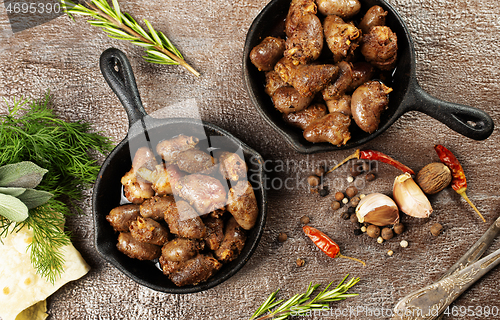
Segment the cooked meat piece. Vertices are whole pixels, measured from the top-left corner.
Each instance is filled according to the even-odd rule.
[[[207,234],[206,228],[203,222],[196,212],[187,202],[183,201],[176,201],[176,207],[169,207],[165,214],[165,220],[168,225],[169,229],[171,233],[176,234],[180,237],[192,239],[198,239],[205,238]]]
[[[152,260],[158,258],[161,254],[161,247],[156,245],[141,242],[137,240],[128,232],[121,232],[118,237],[118,241],[117,246],[118,250],[127,255],[128,257],[141,260]]]
[[[352,82],[347,90],[348,92],[352,92],[358,87],[364,83],[372,79],[373,75],[374,75],[375,71],[374,67],[370,64],[366,62],[358,62],[352,64]]]
[[[322,117],[327,114],[327,110],[324,104],[317,103],[310,106],[303,110],[297,112],[293,112],[288,114],[283,114],[283,118],[285,122],[291,125],[299,128],[303,130],[310,125],[313,120],[318,119]]]
[[[192,174],[184,177],[179,181],[175,188],[175,192],[181,197],[189,202],[196,210],[201,215],[202,215],[223,207],[226,205],[226,189],[219,180],[213,177],[201,174]]]
[[[384,26],[387,13],[383,8],[377,5],[376,5],[374,6],[373,6],[368,10],[359,24],[358,27],[362,30],[363,34],[367,34],[369,33],[371,28],[375,26]]]
[[[328,46],[333,55],[335,62],[338,62],[351,56],[356,48],[360,45],[358,44],[361,33],[360,30],[356,28],[353,24],[344,22],[339,16],[331,15],[326,17],[323,24],[325,37]]]
[[[154,170],[154,169],[157,164],[157,162],[152,150],[147,147],[140,147],[135,154],[132,164],[132,168],[134,169],[134,173],[136,173],[138,169],[142,168],[146,168],[150,170]]]
[[[339,112],[335,112],[327,115],[320,119],[316,120],[304,131],[303,135],[305,139],[313,143],[322,142],[329,142],[338,146],[344,145],[350,138],[349,126],[351,122],[350,117]]]
[[[152,188],[152,184],[140,178],[138,178],[134,172],[134,168],[133,168],[121,178],[121,183],[124,187],[125,196],[127,200],[134,204],[140,204],[146,199],[150,198],[154,196],[154,192]]]
[[[183,264],[178,270],[170,274],[169,279],[176,285],[180,287],[187,285],[196,285],[207,280],[217,271],[221,268],[222,264],[212,257],[206,255],[198,254],[196,257],[185,262]]]
[[[238,181],[238,180],[247,176],[247,167],[245,161],[236,153],[227,152],[223,152],[219,157],[220,167],[219,167],[221,175],[226,179],[234,181]]]
[[[318,7],[318,11],[324,15],[335,15],[339,16],[343,18],[350,18],[357,14],[360,10],[361,6],[360,2],[357,0],[316,0]]]
[[[207,247],[211,250],[214,251],[218,249],[220,245],[224,238],[224,225],[222,219],[218,218],[209,217],[209,218],[204,219],[205,226],[207,227],[207,238],[205,239]]]
[[[268,36],[259,44],[252,49],[249,56],[252,63],[257,67],[259,71],[268,71],[273,70],[274,66],[278,60],[282,57],[285,50],[285,40],[279,38]]]
[[[142,242],[161,246],[168,241],[169,234],[167,229],[154,220],[149,218],[144,218],[140,216],[136,221],[132,222],[129,229],[132,236],[137,240]]]
[[[172,261],[168,260],[163,257],[163,255],[159,257],[159,262],[161,266],[163,273],[168,276],[173,273],[177,272],[185,263],[186,262]]]
[[[177,262],[183,262],[188,260],[196,256],[200,250],[204,249],[204,243],[200,241],[196,240],[187,239],[181,238],[171,240],[162,247],[162,258],[166,260]]]
[[[214,166],[215,162],[214,158],[205,152],[200,150],[195,149],[191,149],[180,153],[176,161],[178,168],[183,171],[190,173],[197,173],[208,169]]]
[[[181,152],[191,149],[195,148],[196,144],[200,141],[198,138],[191,136],[186,136],[181,134],[171,139],[161,141],[157,144],[156,149],[157,153],[162,157],[165,162],[169,163],[175,161],[178,157]]]
[[[326,101],[329,113],[339,112],[346,115],[350,116],[352,115],[351,110],[351,96],[349,95],[343,95],[343,96],[336,100],[330,100]]]
[[[352,67],[351,63],[346,62],[342,61],[337,64],[339,71],[339,75],[337,79],[333,82],[326,86],[322,93],[324,100],[326,101],[334,99],[340,99],[344,94],[352,83],[353,79],[353,74]]]
[[[394,68],[396,63],[398,46],[397,43],[397,36],[388,26],[373,26],[368,34],[364,35],[361,47],[361,52],[365,59],[374,66],[382,70],[390,70]]]
[[[140,215],[145,218],[150,218],[159,221],[164,219],[164,213],[169,210],[176,207],[175,200],[173,196],[155,196],[143,202],[140,206]]]
[[[296,112],[302,110],[310,105],[314,97],[312,96],[307,97],[303,97],[296,89],[290,86],[278,88],[272,97],[273,103],[276,109],[282,113],[287,114],[292,112]]]
[[[217,218],[222,218],[226,211],[225,208],[221,208],[213,211],[208,214],[208,217]]]
[[[381,113],[387,108],[389,101],[388,94],[393,90],[379,81],[369,81],[357,88],[352,95],[351,110],[352,110],[353,118],[358,126],[364,131],[368,133],[372,133],[378,129]]]
[[[239,225],[232,216],[228,221],[226,225],[224,235],[224,239],[220,245],[220,247],[215,251],[215,255],[218,260],[224,263],[230,262],[238,257],[242,250],[245,244],[246,238],[246,233],[244,229]]]
[[[289,86],[286,82],[282,80],[278,73],[273,70],[273,71],[266,72],[265,77],[266,75],[266,85],[265,90],[267,94],[271,97],[273,96],[276,90],[282,87]]]
[[[302,65],[294,65],[289,59],[283,58],[276,64],[275,69],[283,80],[290,84],[299,92],[301,96],[306,97],[313,96],[315,93],[320,91],[337,76],[339,67],[328,64],[318,65],[320,64]]]
[[[244,180],[246,181],[240,181],[234,186],[230,190],[228,198],[227,210],[230,212],[240,226],[246,230],[250,230],[255,225],[259,212],[257,202],[251,182]]]
[[[304,15],[313,14],[317,14],[317,7],[314,0],[292,0],[289,9],[286,19],[285,29],[287,37],[291,37],[295,32],[299,23]]]
[[[139,211],[140,205],[128,204],[127,205],[123,205],[115,208],[111,210],[109,214],[106,216],[106,220],[110,223],[113,228],[115,232],[127,232],[131,223],[136,220],[139,215]]]
[[[156,166],[154,171],[151,171],[145,168],[142,168],[138,170],[137,174],[141,177],[147,181],[152,182],[152,189],[157,193],[155,194],[161,196],[173,193],[172,187],[180,180],[181,176],[178,167],[174,165],[170,165],[166,167],[162,164]]]
[[[315,60],[320,56],[323,46],[323,41],[324,37],[323,32],[323,27],[318,17],[314,14],[307,14],[302,16],[293,33],[286,39],[286,49],[283,55],[291,60],[292,60],[294,64],[304,64]]]

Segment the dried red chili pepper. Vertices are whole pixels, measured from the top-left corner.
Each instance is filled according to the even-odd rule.
[[[463,169],[461,165],[455,156],[445,147],[441,145],[435,145],[434,147],[442,163],[446,165],[451,171],[452,175],[452,180],[451,184],[453,189],[466,200],[473,209],[474,209],[484,222],[487,222],[482,215],[475,206],[469,199],[466,194],[467,184],[465,175]]]
[[[303,228],[304,233],[312,240],[315,245],[331,258],[345,258],[357,261],[361,263],[365,266],[365,262],[358,259],[342,255],[340,252],[340,249],[338,245],[324,233],[312,227],[306,225]]]
[[[402,171],[406,173],[410,173],[411,175],[415,174],[413,170],[405,165],[397,161],[381,152],[373,150],[363,150],[357,149],[355,153],[349,156],[343,160],[338,164],[326,173],[330,173],[348,161],[353,159],[375,160],[389,164]]]

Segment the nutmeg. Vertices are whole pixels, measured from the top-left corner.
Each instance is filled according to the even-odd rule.
[[[447,187],[450,183],[452,179],[451,171],[447,166],[442,163],[430,163],[422,168],[418,173],[416,179],[418,184],[425,193],[430,194],[434,194],[442,190]]]

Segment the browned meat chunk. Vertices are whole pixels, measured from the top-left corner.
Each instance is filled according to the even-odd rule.
[[[232,215],[241,227],[246,230],[250,230],[255,224],[259,212],[257,202],[252,185],[247,181],[239,181],[236,185],[231,188],[229,193],[228,200],[227,209]]]
[[[320,118],[327,114],[325,105],[317,103],[319,104],[314,104],[310,106],[303,110],[296,112],[287,114],[283,114],[283,118],[285,122],[293,126],[300,128],[304,131],[312,122],[312,121]]]
[[[223,152],[219,157],[220,167],[220,172],[223,177],[230,180],[234,181],[238,181],[238,180],[247,176],[247,167],[245,161],[236,153],[227,152]]]
[[[214,158],[205,152],[196,149],[192,149],[180,153],[176,162],[177,165],[180,170],[190,173],[194,173],[201,172],[210,168],[214,166],[215,162]]]
[[[213,251],[217,250],[224,238],[224,225],[222,219],[218,218],[209,217],[204,220],[204,222],[207,228],[207,233],[206,244],[209,249]]]
[[[358,62],[352,64],[352,82],[347,91],[349,92],[353,92],[356,88],[368,81],[371,80],[375,72],[375,71],[374,67],[370,64],[366,62]]]
[[[361,47],[361,51],[367,62],[371,63],[374,66],[382,70],[390,70],[394,68],[396,63],[398,46],[397,43],[397,36],[389,27],[383,26],[376,26],[371,28],[369,33],[363,36],[363,39]]]
[[[114,208],[110,212],[106,217],[106,219],[110,224],[113,228],[115,232],[127,232],[131,223],[136,220],[139,215],[139,211],[140,205],[128,204]]]
[[[326,86],[326,87],[322,92],[323,97],[325,101],[336,99],[340,99],[344,94],[352,83],[353,79],[353,73],[352,66],[349,62],[342,61],[337,64],[339,71],[339,75],[337,79],[333,82]]]
[[[144,168],[138,170],[137,174],[145,180],[152,183],[152,189],[157,193],[155,194],[161,196],[173,193],[172,186],[176,185],[176,184],[181,177],[178,167],[174,165],[170,165],[166,167],[162,164],[156,166],[154,171]]]
[[[177,272],[184,264],[186,262],[172,261],[168,260],[163,257],[163,255],[159,257],[159,262],[161,266],[163,273],[168,276],[173,273]]]
[[[126,232],[121,232],[118,237],[118,241],[117,246],[118,250],[125,254],[129,257],[141,260],[152,260],[158,258],[161,254],[161,247],[156,245],[141,242],[135,239],[130,233]]]
[[[125,196],[127,200],[135,204],[140,204],[146,199],[150,198],[154,196],[154,192],[152,188],[152,184],[140,178],[138,178],[134,172],[134,168],[133,168],[128,172],[121,178],[121,182],[124,187]]]
[[[252,49],[250,53],[250,59],[253,64],[257,67],[259,71],[268,71],[273,70],[274,66],[278,60],[282,57],[285,50],[285,40],[279,38],[271,37],[266,37],[263,41]]]
[[[273,96],[276,90],[282,87],[289,86],[286,82],[282,80],[278,73],[274,71],[268,71],[270,72],[266,72],[265,77],[266,75],[266,85],[265,90],[267,94],[271,97]]]
[[[177,201],[176,208],[170,207],[165,213],[165,221],[167,222],[170,232],[184,238],[195,239],[205,238],[207,234],[206,228],[203,222],[196,212],[187,202],[183,201]]]
[[[162,247],[162,259],[177,262],[183,262],[188,260],[196,256],[200,250],[204,249],[204,243],[197,240],[186,239],[182,238],[179,238],[171,240]]]
[[[165,196],[161,197],[159,196],[155,196],[143,202],[140,206],[140,215],[145,218],[150,218],[159,221],[164,219],[164,213],[169,210],[176,207],[175,200],[173,196]]]
[[[148,218],[144,218],[140,216],[136,221],[132,222],[129,229],[132,236],[137,240],[141,242],[162,246],[161,245],[168,241],[169,234],[167,229],[154,220]]]
[[[236,221],[232,216],[228,221],[226,225],[224,235],[224,239],[219,248],[215,251],[215,255],[220,262],[226,263],[231,261],[237,258],[241,252],[244,246],[246,239],[246,235],[245,231]]]
[[[317,7],[313,0],[292,0],[289,9],[286,19],[285,29],[287,37],[291,37],[294,33],[299,23],[304,15],[311,14],[317,14]]]
[[[294,87],[289,86],[278,88],[272,97],[273,103],[276,109],[282,113],[287,114],[292,112],[296,112],[302,110],[310,105],[314,97],[312,96],[307,97],[303,97]]]
[[[204,282],[219,270],[222,264],[212,257],[206,255],[198,254],[195,258],[191,259],[186,262],[182,263],[182,266],[178,268],[178,270],[170,274],[169,279],[176,285],[180,287],[187,285],[196,285],[202,282]]]
[[[333,15],[326,17],[323,24],[325,37],[327,44],[333,55],[335,63],[345,59],[351,57],[355,49],[359,46],[358,42],[361,34],[360,30],[358,29],[352,24],[344,22],[339,16]]]
[[[142,147],[137,150],[133,160],[132,167],[135,173],[138,169],[139,169],[144,167],[152,171],[157,164],[157,163],[156,159],[151,149],[150,149],[146,147]]]
[[[299,92],[301,96],[306,97],[313,96],[315,93],[320,91],[336,77],[338,73],[338,67],[333,65],[327,64],[321,65],[317,64],[307,65],[294,65],[289,59],[283,58],[276,64],[275,69],[283,80],[290,84]]]
[[[202,215],[223,207],[226,205],[226,190],[219,180],[210,176],[199,174],[192,174],[182,178],[175,187],[175,192],[181,197],[189,202],[196,210],[201,215]]]
[[[388,94],[393,90],[379,81],[369,81],[356,89],[352,96],[351,108],[353,116],[353,118],[358,126],[364,131],[368,133],[372,133],[378,129],[381,113],[387,108],[389,100]]]
[[[326,101],[329,113],[339,112],[346,115],[350,116],[352,115],[351,110],[351,96],[349,95],[343,95],[343,96],[336,100],[330,100]]]
[[[324,37],[323,32],[323,27],[318,17],[314,14],[307,14],[302,16],[293,33],[286,39],[286,49],[283,55],[291,60],[292,60],[294,64],[304,64],[315,60],[320,56],[323,45],[323,41]]]
[[[320,119],[314,121],[303,133],[305,139],[313,143],[322,142],[329,142],[335,145],[340,146],[346,143],[350,138],[349,126],[351,121],[350,117],[339,112],[335,112],[327,115]]]
[[[316,0],[318,7],[318,11],[324,15],[335,15],[339,16],[343,18],[350,18],[357,14],[360,10],[361,6],[360,2],[357,0]]]
[[[181,152],[195,148],[196,144],[200,141],[197,137],[187,136],[181,134],[171,139],[161,141],[157,144],[156,149],[157,153],[168,163],[175,161],[178,157]]]
[[[370,8],[366,13],[360,23],[358,27],[362,30],[363,34],[367,34],[369,33],[371,28],[375,26],[384,26],[387,13],[383,8],[377,5],[375,5]]]

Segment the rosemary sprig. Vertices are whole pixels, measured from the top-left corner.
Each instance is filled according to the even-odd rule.
[[[345,293],[353,286],[361,280],[358,278],[352,278],[346,283],[344,283],[349,275],[346,275],[340,282],[335,289],[328,291],[329,287],[332,285],[333,281],[328,284],[325,289],[318,293],[315,297],[311,299],[312,294],[321,284],[312,285],[312,281],[309,285],[305,293],[295,295],[284,303],[282,299],[275,302],[279,289],[271,294],[267,299],[254,313],[249,320],[262,320],[266,319],[281,320],[287,319],[290,316],[306,315],[315,310],[323,310],[324,308],[328,308],[330,302],[344,300],[350,297],[359,295]],[[276,307],[276,309],[271,310]]]
[[[43,100],[35,101],[15,99],[12,104],[7,103],[7,114],[0,115],[0,166],[25,161],[31,161],[48,170],[37,188],[51,193],[55,196],[43,205],[29,210],[27,219],[19,223],[13,222],[0,215],[0,241],[10,233],[19,231],[22,227],[27,226],[34,231],[33,239],[30,245],[30,256],[32,264],[40,275],[53,283],[60,275],[63,270],[64,260],[60,250],[62,246],[70,244],[69,234],[63,228],[65,217],[71,214],[70,207],[60,200],[68,201],[77,212],[82,211],[76,204],[82,197],[82,190],[86,189],[94,183],[100,168],[97,162],[88,152],[107,154],[113,147],[109,139],[97,133],[90,133],[90,124],[82,122],[67,122],[56,117],[54,113],[50,108],[50,96],[48,92]]]
[[[147,19],[143,20],[149,32],[147,32],[134,20],[130,14],[121,11],[117,0],[112,0],[113,8],[108,4],[107,0],[98,0],[84,1],[83,4],[77,4],[69,0],[60,0],[62,6],[65,12],[72,18],[72,14],[89,16],[97,20],[88,20],[88,23],[94,26],[102,28],[111,38],[128,41],[134,44],[145,48],[147,55],[143,57],[147,62],[158,64],[177,65],[181,65],[197,77],[201,75],[184,60],[183,56],[179,51],[161,31],[156,31]]]

